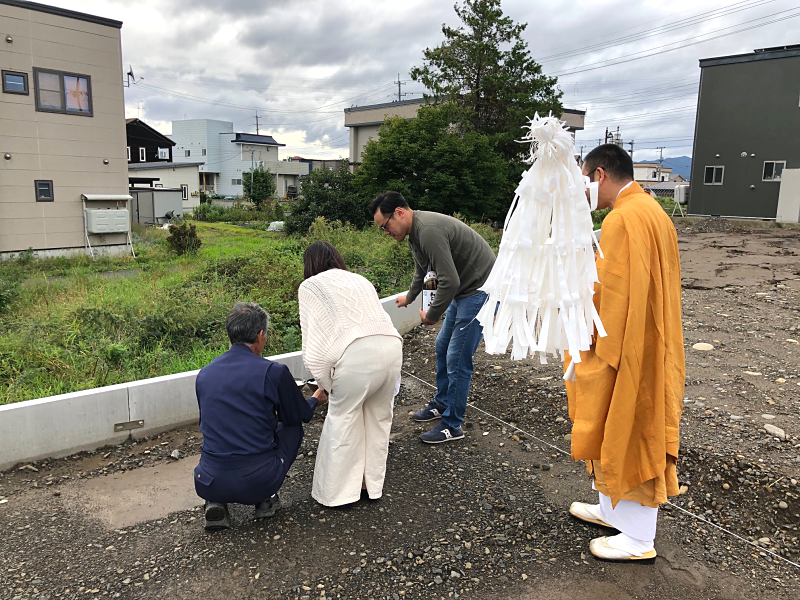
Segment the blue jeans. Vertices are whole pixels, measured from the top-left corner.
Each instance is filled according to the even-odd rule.
[[[436,377],[437,391],[431,406],[436,407],[442,414],[442,420],[449,428],[456,429],[462,425],[466,408],[471,379],[474,369],[473,356],[482,338],[482,325],[475,318],[487,299],[487,293],[479,291],[471,295],[452,302],[446,312],[444,322],[436,340],[437,373]]]

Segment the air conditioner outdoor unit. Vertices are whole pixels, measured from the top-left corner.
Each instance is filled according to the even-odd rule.
[[[85,209],[86,216],[87,232],[91,234],[125,233],[129,231],[130,218],[128,209]]]

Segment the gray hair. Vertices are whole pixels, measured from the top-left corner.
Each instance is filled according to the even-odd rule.
[[[246,302],[237,302],[226,319],[225,326],[231,344],[251,344],[255,343],[259,332],[264,331],[265,335],[269,325],[269,316],[267,312],[256,303]]]

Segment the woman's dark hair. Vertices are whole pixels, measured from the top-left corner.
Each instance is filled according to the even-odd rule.
[[[341,255],[334,246],[327,242],[317,241],[308,246],[303,255],[304,275],[304,279],[307,279],[325,271],[332,269],[336,269],[347,270],[345,263]]]

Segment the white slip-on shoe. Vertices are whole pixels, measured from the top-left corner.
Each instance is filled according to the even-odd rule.
[[[569,509],[569,513],[574,517],[582,521],[593,524],[612,529],[616,529],[615,528],[603,520],[599,504],[595,505],[579,502],[573,502]]]
[[[655,548],[639,554],[615,547],[614,539],[615,535],[611,537],[601,537],[591,540],[589,546],[590,552],[597,558],[608,561],[617,562],[636,562],[650,564],[654,563],[657,555]]]

